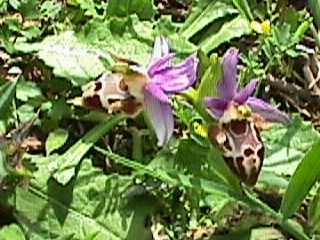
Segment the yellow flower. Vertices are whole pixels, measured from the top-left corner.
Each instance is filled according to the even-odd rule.
[[[261,24],[263,32],[263,33],[268,34],[271,32],[271,25],[269,20],[266,20],[261,23]]]
[[[261,22],[256,21],[252,21],[250,25],[252,29],[256,32],[260,34],[269,34],[271,31],[271,25],[269,20],[264,20],[264,21],[260,23]]]
[[[193,125],[195,133],[199,135],[204,138],[208,137],[207,136],[208,129],[203,125],[197,122],[196,121]]]

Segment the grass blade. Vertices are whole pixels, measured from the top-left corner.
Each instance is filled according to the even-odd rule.
[[[312,146],[312,147],[307,153],[299,165],[291,178],[287,189],[281,204],[281,211],[285,219],[289,218],[298,208],[303,200],[306,196],[311,188],[316,182],[320,175],[320,140]]]

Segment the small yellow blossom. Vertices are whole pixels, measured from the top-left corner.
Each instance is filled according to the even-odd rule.
[[[271,25],[269,20],[266,20],[261,23],[261,24],[263,32],[263,33],[268,34],[271,32]]]
[[[260,34],[269,34],[271,31],[271,25],[269,20],[264,20],[264,21],[260,23],[261,22],[256,21],[252,21],[250,25],[252,29],[256,32]]]
[[[199,135],[204,138],[206,138],[207,137],[208,129],[203,125],[197,122],[196,121],[193,125],[195,133]]]

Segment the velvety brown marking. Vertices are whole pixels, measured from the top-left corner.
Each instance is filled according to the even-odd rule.
[[[250,148],[248,148],[244,150],[244,154],[247,158],[248,157],[253,154],[254,154],[254,151]]]
[[[97,95],[96,95],[89,97],[85,97],[83,100],[85,105],[92,108],[99,109],[103,108],[102,104],[100,100],[100,97]]]
[[[109,105],[112,105],[114,103],[120,101],[117,99],[109,99],[107,100]]]
[[[102,87],[102,83],[100,81],[96,81],[95,83],[95,87],[94,91],[99,91]]]
[[[253,172],[248,176],[248,178],[245,182],[246,184],[251,186],[255,185],[255,182],[256,184],[258,177],[259,173],[257,170]]]
[[[130,99],[123,100],[122,105],[123,107],[123,111],[131,115],[132,115],[138,112],[142,105],[140,102],[136,101],[136,99],[132,98],[128,98]]]
[[[123,81],[125,80],[121,80],[119,86],[119,88],[123,91],[127,92],[129,88],[128,85]]]
[[[234,120],[230,122],[230,128],[235,134],[240,135],[245,133],[247,129],[247,126],[248,122],[244,120]]]
[[[231,148],[230,142],[228,138],[226,138],[226,140],[223,144],[226,149],[230,151],[232,151],[232,146]]]
[[[237,157],[236,156],[236,161],[238,166],[243,166],[243,164],[244,158],[241,156]]]
[[[238,174],[241,180],[244,180],[242,181],[246,182],[247,177],[246,173],[245,168],[243,165],[244,158],[240,156],[241,157],[237,157],[236,159],[236,163],[238,168]]]

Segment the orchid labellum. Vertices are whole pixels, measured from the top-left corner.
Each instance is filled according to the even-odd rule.
[[[188,57],[181,64],[173,64],[174,54],[169,52],[169,46],[166,38],[158,37],[155,41],[152,58],[146,68],[136,65],[130,65],[129,70],[124,73],[103,74],[97,81],[86,86],[83,96],[84,103],[92,107],[102,107],[107,109],[111,112],[121,110],[135,116],[137,112],[142,109],[146,112],[152,124],[158,140],[158,145],[162,146],[168,142],[172,135],[174,127],[174,120],[169,95],[184,91],[195,83],[197,74],[198,59],[193,55]]]
[[[237,82],[237,66],[239,58],[239,51],[234,48],[230,48],[223,57],[223,76],[218,87],[219,97],[206,97],[205,103],[211,115],[218,120],[218,125],[212,125],[209,129],[208,135],[210,140],[222,150],[225,161],[232,171],[246,184],[251,185],[255,184],[262,166],[264,155],[264,146],[260,136],[260,130],[261,122],[278,122],[285,123],[289,122],[288,116],[261,99],[252,96],[256,89],[258,82],[257,80],[253,80],[246,85],[243,89],[239,88]]]

